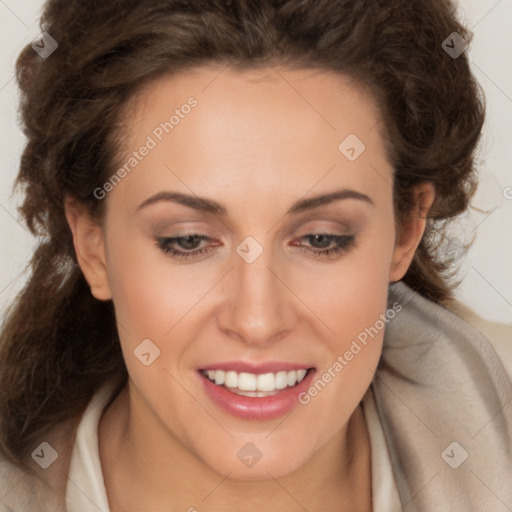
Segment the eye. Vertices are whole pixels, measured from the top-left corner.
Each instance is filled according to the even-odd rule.
[[[327,233],[320,233],[316,234],[307,234],[298,239],[293,241],[291,245],[298,247],[300,251],[315,256],[335,256],[340,255],[348,251],[355,244],[355,237],[351,235],[338,235]],[[300,242],[305,240],[309,245],[305,245]]]
[[[179,259],[187,259],[191,257],[197,257],[210,251],[213,246],[219,245],[221,244],[206,235],[200,234],[191,234],[187,235],[172,237],[157,237],[156,240],[157,245],[164,253],[169,254],[173,257]],[[206,241],[210,241],[208,245],[201,247],[202,242]]]
[[[174,258],[184,260],[191,258],[196,258],[209,252],[216,246],[222,245],[220,242],[204,234],[190,234],[186,235],[171,237],[156,237],[156,243],[160,250]],[[355,244],[355,237],[351,235],[338,235],[326,233],[321,233],[317,234],[307,234],[294,241],[290,244],[296,247],[302,252],[315,256],[338,256],[348,251]],[[304,245],[305,240],[309,245]],[[209,242],[205,245],[202,243]]]

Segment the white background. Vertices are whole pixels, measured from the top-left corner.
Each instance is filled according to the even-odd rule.
[[[486,319],[512,325],[512,173],[510,169],[512,158],[511,115],[512,111],[512,0],[460,0],[460,14],[463,21],[475,34],[474,42],[468,51],[473,71],[484,89],[487,101],[487,118],[479,156],[481,177],[479,189],[473,205],[483,211],[473,210],[458,222],[453,236],[463,241],[476,234],[476,241],[466,256],[459,275],[463,280],[456,297]],[[14,64],[19,51],[39,35],[38,16],[43,2],[39,0],[0,0],[0,241],[0,308],[2,312],[23,285],[26,274],[24,270],[34,248],[35,241],[18,221],[17,205],[20,199],[11,193],[23,144],[23,137],[17,125],[17,92],[14,77]]]

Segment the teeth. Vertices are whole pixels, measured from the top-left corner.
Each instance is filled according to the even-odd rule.
[[[297,376],[296,371],[290,371],[292,372],[288,372],[288,386],[292,386],[296,383],[297,379]]]
[[[226,387],[238,387],[238,374],[233,371],[229,371],[225,373],[225,378],[224,383]],[[216,371],[216,377],[219,372],[220,371]],[[216,381],[217,383],[217,378]]]
[[[258,388],[257,381],[257,376],[253,374],[247,373],[240,373],[238,376],[238,385],[232,387],[236,387],[243,391],[254,391],[258,390],[263,391],[263,390]]]
[[[285,371],[279,371],[275,376],[275,385],[276,389],[283,389],[287,387],[288,385],[288,373]]]
[[[276,373],[267,373],[258,375],[245,372],[238,373],[234,371],[210,370],[201,372],[211,381],[220,386],[223,385],[238,394],[246,396],[267,396],[275,394],[276,390],[280,390],[286,388],[287,386],[291,387],[301,382],[307,373],[307,369],[301,369],[296,371],[280,371]]]
[[[225,372],[216,370],[215,372],[214,381],[216,385],[220,385],[224,384],[225,380],[225,376],[226,376]]]
[[[257,389],[260,391],[274,391],[276,388],[276,384],[275,386],[276,379],[273,373],[267,373],[265,374],[258,375],[257,380]]]

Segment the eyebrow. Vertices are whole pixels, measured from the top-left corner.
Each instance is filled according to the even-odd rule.
[[[150,197],[140,204],[136,211],[138,211],[152,204],[164,201],[177,203],[197,210],[218,215],[227,215],[227,209],[218,202],[208,198],[176,192],[164,191],[156,194]],[[286,213],[286,215],[293,214],[320,207],[340,200],[352,199],[359,200],[374,206],[373,200],[368,196],[360,192],[349,189],[340,189],[329,193],[314,196],[304,199],[300,199],[291,206]]]

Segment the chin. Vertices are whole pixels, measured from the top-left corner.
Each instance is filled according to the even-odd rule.
[[[272,477],[279,478],[295,472],[301,468],[313,454],[315,446],[307,446],[308,442],[299,442],[297,435],[293,436],[294,443],[289,443],[280,439],[268,440],[268,433],[261,436],[249,436],[242,438],[235,438],[218,446],[214,453],[210,452],[201,454],[197,454],[209,468],[220,475],[225,476],[229,475],[229,480],[244,481],[252,481],[267,480]],[[292,439],[291,434],[283,436],[288,440]]]

